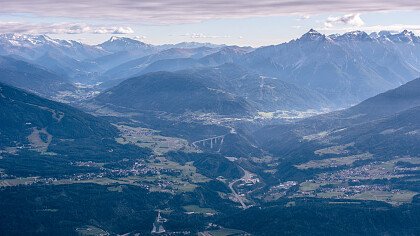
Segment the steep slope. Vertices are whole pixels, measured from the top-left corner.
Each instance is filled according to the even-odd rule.
[[[369,118],[376,118],[389,115],[415,107],[420,105],[420,77],[403,85],[395,89],[385,92],[374,97],[368,99],[355,106],[348,109],[342,113],[342,115],[353,116],[360,114],[365,114]]]
[[[317,110],[335,107],[334,103],[325,98],[322,94],[302,87],[299,87],[276,78],[261,76],[235,64],[228,63],[213,67],[208,67],[176,71],[176,73],[182,74],[196,78],[208,87],[218,89],[222,91],[228,92],[247,101],[250,105],[259,111],[264,112],[275,112],[279,110],[290,110],[303,111],[312,109]],[[113,81],[109,81],[103,84],[104,88],[115,86],[124,80],[117,80]],[[185,61],[196,62],[192,59],[179,59],[170,61],[174,62],[181,60],[183,61],[182,65],[186,65]]]
[[[260,142],[266,149],[276,153],[292,153],[296,154],[294,150],[303,149],[314,151],[324,146],[341,145],[352,143],[361,150],[367,151],[381,155],[392,152],[393,155],[402,154],[406,154],[412,150],[418,155],[417,143],[419,142],[418,131],[420,128],[418,121],[420,117],[419,109],[420,105],[420,78],[394,89],[370,98],[355,106],[344,110],[309,118],[288,126],[272,126],[266,127],[257,132],[256,135]]]
[[[185,49],[181,48],[173,48],[162,51],[146,56],[132,60],[117,66],[105,72],[101,77],[101,81],[116,80],[114,79],[129,78],[138,75],[141,73],[146,73],[152,71],[159,71],[160,69],[154,70],[149,68],[148,71],[142,71],[147,67],[152,64],[158,61],[165,61],[174,59],[200,58],[219,50],[214,48],[202,47],[197,48],[189,48]],[[169,69],[168,65],[164,65],[162,70],[168,71],[173,71],[173,69]],[[187,66],[187,64],[184,65]]]
[[[250,47],[228,46],[222,48],[218,51],[202,58],[200,60],[201,63],[210,66],[216,66],[221,65],[227,63],[233,63],[237,61],[244,55],[254,50],[254,49]]]
[[[114,52],[129,51],[139,53],[149,53],[154,51],[153,46],[142,42],[137,40],[132,39],[123,37],[117,37],[113,36],[107,41],[98,45],[97,46],[109,52],[116,53]]]
[[[0,34],[0,55],[16,55],[24,58],[28,60],[34,60],[42,56],[47,53],[51,53],[68,57],[78,60],[84,60],[98,57],[107,54],[102,49],[95,46],[86,45],[76,41],[53,39],[45,35],[36,35],[14,34]]]
[[[93,102],[104,105],[109,104],[121,107],[130,108],[139,111],[159,111],[180,114],[190,111],[195,112],[202,112],[236,116],[249,115],[253,110],[246,101],[222,90],[214,83],[210,88],[208,83],[205,83],[198,78],[193,76],[181,73],[160,72],[146,74],[142,76],[126,80],[117,86],[106,91],[95,98]]]
[[[416,156],[420,155],[420,127],[420,106],[399,112],[394,115],[389,116],[383,119],[379,119],[350,127],[346,130],[338,131],[328,137],[337,141],[333,142],[344,144],[353,142],[355,149],[367,151],[378,156],[406,156],[404,155]]]
[[[40,57],[30,62],[39,65],[49,70],[58,75],[69,78],[73,81],[78,82],[88,82],[100,73],[101,69],[98,64],[93,61],[87,60],[82,61],[63,55],[52,52],[48,52]]]
[[[149,55],[154,54],[161,50],[153,45],[147,44],[137,40],[123,37],[117,37],[113,36],[107,41],[96,46],[109,53],[99,58],[95,58],[92,62],[96,63],[105,71],[122,64],[130,61],[136,59]]]
[[[4,83],[20,88],[36,93],[45,97],[52,97],[60,92],[67,91],[73,91],[76,89],[72,84],[62,77],[56,75],[42,68],[32,64],[23,61],[8,57],[0,57],[0,82]]]
[[[56,74],[70,78],[79,81],[84,81],[92,77],[101,70],[98,63],[94,62],[95,59],[109,54],[111,54],[96,46],[87,45],[76,41],[53,39],[45,35],[31,35],[9,34],[0,35],[0,55],[17,57],[34,64],[39,65],[47,69]]]
[[[386,37],[372,37],[363,32],[351,32],[341,35],[333,35],[327,36],[311,30],[300,38],[283,44],[259,48],[240,59],[239,63],[255,70],[263,75],[276,77],[299,86],[304,86],[318,91],[341,106],[348,106],[359,102],[377,94],[396,87],[418,76],[420,72],[420,45],[416,36],[410,40],[401,40],[402,35],[393,35]]]
[[[243,98],[260,111],[293,110],[297,110],[318,109],[332,107],[332,103],[319,93],[302,87],[299,87],[276,78],[261,76],[254,72],[246,69],[235,64],[228,63],[215,67],[192,70],[183,71],[183,73],[188,73],[201,78],[202,81],[209,81],[220,86],[224,90]]]
[[[200,58],[195,57],[185,58],[181,58],[167,59],[156,61],[152,63],[140,71],[139,70],[139,74],[160,71],[172,71],[192,69],[211,67],[218,66],[227,63],[231,63],[235,61],[239,61],[246,53],[254,49],[248,47],[228,46],[221,48],[214,48],[216,51],[208,55],[206,55]]]
[[[4,84],[0,84],[0,147],[1,153],[17,154],[21,154],[25,156],[33,156],[37,153],[52,155],[58,155],[58,158],[65,160],[98,160],[102,158],[116,158],[115,154],[119,153],[123,155],[138,152],[138,154],[145,152],[140,149],[136,149],[129,146],[124,146],[116,143],[114,139],[118,136],[118,132],[116,128],[105,121],[66,105],[51,101],[23,91]],[[32,155],[29,151],[35,152]]]

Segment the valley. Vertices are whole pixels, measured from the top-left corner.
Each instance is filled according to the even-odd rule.
[[[420,80],[419,37],[406,32],[369,34],[357,31],[338,35],[327,35],[311,30],[300,37],[283,44],[256,48],[210,44],[195,44],[151,45],[129,38],[116,37],[95,46],[36,35],[0,35],[0,206],[3,210],[0,216],[9,220],[0,224],[0,234],[151,235],[160,229],[164,235],[275,235],[279,232],[308,235],[316,227],[322,234],[354,235],[375,233],[392,235],[404,228],[403,235],[417,235],[420,205]],[[397,58],[392,62],[383,59],[384,52]],[[371,54],[357,48],[373,49]]]

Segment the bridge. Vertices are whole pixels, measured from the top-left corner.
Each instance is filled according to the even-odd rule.
[[[203,149],[205,149],[220,152],[222,146],[224,141],[225,135],[221,135],[219,136],[213,137],[196,141],[191,144],[196,148]]]

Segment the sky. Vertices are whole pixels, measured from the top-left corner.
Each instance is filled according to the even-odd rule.
[[[357,30],[362,30],[368,32],[387,30],[398,32],[406,29],[420,35],[420,1],[416,0],[323,0],[319,1],[311,0],[211,0],[204,1],[196,0],[96,0],[0,0],[0,33],[13,33],[46,34],[53,38],[70,39],[81,41],[90,44],[97,44],[107,40],[112,36],[117,36],[133,38],[150,44],[164,44],[191,41],[255,47],[282,43],[298,37],[312,28],[324,34],[331,34]]]

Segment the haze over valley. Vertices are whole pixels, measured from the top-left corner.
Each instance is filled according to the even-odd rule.
[[[164,17],[152,14],[155,4],[143,9],[144,17],[137,16],[124,6],[138,6],[127,1],[110,10],[107,3],[93,12],[102,13],[114,23],[128,22],[136,27],[106,25],[109,21],[90,15],[91,3],[86,1],[84,9],[70,3],[40,4],[31,9],[7,1],[5,9],[19,15],[4,13],[0,18],[7,20],[0,24],[0,200],[0,235],[330,235],[420,235],[420,27],[410,24],[375,26],[361,19],[387,20],[377,10],[333,16],[318,21],[327,7],[322,4],[312,12],[303,11],[298,5],[292,7],[300,17],[292,21],[304,25],[293,29],[306,28],[302,34],[289,33],[287,40],[278,40],[273,45],[259,43],[250,33],[267,26],[260,22],[273,21],[278,17],[290,22],[289,14],[273,10],[273,16],[264,16],[267,11],[258,4],[254,6],[256,15],[247,15],[249,5],[240,5],[242,11],[235,11],[228,7],[217,16],[204,11],[195,13],[204,6],[191,4],[191,15],[181,18],[164,4],[160,5]],[[162,28],[177,30],[187,27],[225,27],[249,22],[249,35],[241,36],[192,34],[162,36]],[[66,6],[96,20],[79,18],[87,24],[54,22],[62,17],[74,20],[57,6]],[[406,9],[390,3],[383,6],[390,18],[395,10],[409,16],[418,8]],[[150,33],[151,38],[131,35],[138,28]],[[149,25],[132,23],[140,19],[144,21],[157,20]],[[17,19],[33,19],[32,24],[13,22]],[[127,18],[113,19],[125,9]],[[42,7],[51,8],[51,13],[41,13]],[[171,42],[163,41],[162,37],[175,37]],[[379,5],[373,0],[371,7]],[[81,41],[77,35],[87,37]]]

